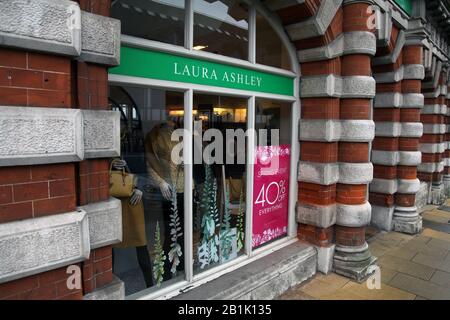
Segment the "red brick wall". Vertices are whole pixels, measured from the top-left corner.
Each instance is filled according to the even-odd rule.
[[[108,110],[108,82],[107,67],[76,61],[69,58],[10,49],[0,48],[0,105],[40,107],[74,108],[104,110]],[[77,163],[53,164],[34,166],[6,167],[0,168],[0,223],[67,212],[75,210],[76,206],[109,199],[109,159],[94,159]],[[112,250],[110,246],[91,251],[90,259],[77,265],[82,269],[83,289],[67,291],[66,280],[66,267],[5,283],[0,285],[0,299],[81,299],[83,295],[112,281]],[[110,0],[79,0],[81,9],[94,13],[109,16]]]
[[[35,106],[44,107],[71,107],[71,61],[67,58],[15,50],[0,48],[0,100],[3,105]]]
[[[0,285],[0,300],[82,300],[83,294],[81,289],[75,289],[69,290],[67,286],[67,280],[71,275],[66,273],[67,267],[61,268],[9,282]],[[80,263],[76,265],[80,268]]]

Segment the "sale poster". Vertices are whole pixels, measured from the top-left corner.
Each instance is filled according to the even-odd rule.
[[[253,212],[252,241],[252,247],[255,248],[274,239],[287,235],[288,218],[290,159],[291,150],[289,145],[282,145],[280,146],[261,146],[256,148],[256,157],[254,167]]]

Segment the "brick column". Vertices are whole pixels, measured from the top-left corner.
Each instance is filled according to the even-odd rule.
[[[367,121],[371,122],[371,106],[375,91],[375,82],[371,75],[371,56],[364,50],[356,50],[349,54],[344,53],[342,57],[342,77],[344,83],[350,83],[351,87],[344,89],[341,100],[340,113],[341,123],[349,123],[348,127],[343,125],[344,133],[339,145],[340,178],[336,190],[337,211],[335,232],[336,238],[336,246],[334,258],[334,268],[337,273],[353,278],[360,281],[366,278],[371,272],[370,267],[376,260],[371,254],[365,239],[365,226],[370,223],[371,207],[367,199],[368,184],[372,179],[372,166],[369,160],[369,141],[361,138],[357,131],[354,131],[353,126],[359,124],[367,124]],[[371,14],[369,9],[370,1],[344,1],[343,10],[343,30],[344,34],[351,32],[361,32],[362,43],[370,42],[371,37],[367,22]]]
[[[420,180],[427,182],[430,186],[431,190],[429,197],[429,202],[436,204],[442,204],[445,199],[443,182],[444,162],[444,154],[446,147],[445,133],[446,131],[445,119],[446,111],[446,75],[441,68],[441,62],[437,61],[435,69],[430,72],[424,82],[422,88],[425,98],[425,110],[433,110],[421,113],[421,119],[424,129],[424,134],[420,141],[420,146],[422,153],[422,162],[418,169]]]
[[[444,170],[443,175],[444,173],[443,179],[446,197],[450,197],[450,81],[449,72],[447,71],[447,82],[446,111],[446,133],[445,137],[446,149],[444,155]],[[446,67],[449,68],[449,66]]]
[[[338,137],[327,134],[328,125],[334,126],[339,123],[339,112],[340,100],[326,80],[329,77],[340,77],[341,71],[341,64],[340,57],[329,59],[315,52],[322,52],[342,34],[342,10],[340,7],[324,35],[305,40],[293,41],[300,53],[302,80],[301,98],[300,151],[300,156],[298,182],[298,201],[297,206],[298,238],[312,243],[318,249],[318,270],[324,273],[331,271],[332,267],[334,248],[333,240],[334,236],[334,226],[336,219],[336,187],[338,175]],[[301,24],[298,29],[302,30]]]
[[[74,66],[76,77],[74,80],[76,87],[76,92],[75,103],[77,108],[92,110],[108,110],[108,67],[106,66],[83,62],[75,62]],[[77,169],[79,184],[78,190],[79,196],[79,206],[83,206],[97,202],[109,200],[109,159],[99,159],[91,159],[82,161],[77,164]],[[82,263],[83,269],[83,294],[91,293],[91,292],[108,284],[113,280],[112,266],[112,246],[106,246],[91,251],[90,258]],[[106,16],[110,16],[110,0],[78,0],[81,9],[85,11],[100,15]]]
[[[399,29],[393,24],[390,40],[385,47],[378,48],[376,57],[373,62],[373,67],[374,77],[377,83],[376,88],[377,93],[374,102],[374,107],[373,118],[376,127],[374,140],[372,146],[371,160],[374,166],[374,178],[370,186],[370,194],[369,198],[372,206],[371,224],[376,227],[389,232],[392,228],[392,220],[395,207],[395,194],[397,191],[397,167],[399,160],[399,140],[400,114],[401,80],[396,75],[402,72],[403,55],[400,53],[397,59],[394,63],[388,59],[382,59],[388,54],[392,54],[399,41]]]
[[[420,182],[417,178],[417,165],[419,165],[421,157],[419,149],[419,138],[422,136],[423,130],[420,117],[420,113],[423,106],[423,97],[421,94],[421,80],[424,76],[422,63],[423,57],[423,50],[421,46],[405,46],[403,49],[403,80],[401,84],[402,100],[400,111],[400,127],[401,131],[399,136],[398,145],[399,153],[397,171],[397,192],[395,196],[395,210],[393,220],[393,230],[413,234],[419,233],[422,228],[422,218],[418,213],[415,204],[416,194],[420,188]]]

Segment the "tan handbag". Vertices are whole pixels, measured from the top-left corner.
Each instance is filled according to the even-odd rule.
[[[131,197],[132,194],[135,187],[135,175],[125,171],[125,167],[123,170],[113,170],[113,165],[115,161],[114,159],[111,163],[109,172],[110,176],[110,195],[114,197]]]

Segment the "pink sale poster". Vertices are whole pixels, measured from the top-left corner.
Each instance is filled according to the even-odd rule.
[[[253,218],[252,247],[254,248],[272,240],[286,235],[288,222],[288,206],[290,163],[290,145],[283,145],[279,146],[262,146],[256,148],[256,159],[254,167]]]

